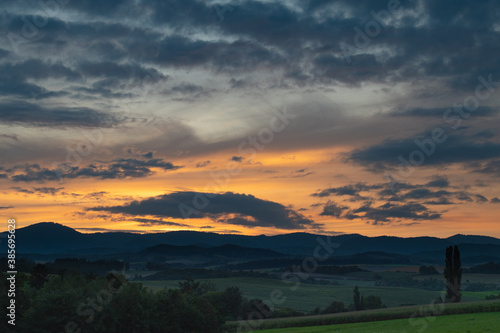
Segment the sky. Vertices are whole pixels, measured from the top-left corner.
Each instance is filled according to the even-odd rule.
[[[497,1],[348,0],[275,1],[135,0],[85,1],[65,0],[10,0],[2,2],[0,17],[0,212],[4,219],[16,218],[18,228],[45,221],[57,222],[84,232],[118,231],[151,232],[186,230],[252,235],[303,232],[326,234],[359,233],[364,235],[425,236],[447,237],[458,233],[499,236],[500,190],[500,7]]]

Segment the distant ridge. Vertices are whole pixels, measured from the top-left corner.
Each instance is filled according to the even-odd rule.
[[[270,250],[274,253],[304,256],[312,256],[318,244],[317,238],[322,237],[325,241],[327,237],[308,233],[294,233],[271,236],[252,236],[192,231],[178,231],[150,234],[141,234],[121,232],[110,232],[82,233],[61,224],[50,222],[43,222],[17,229],[16,236],[17,253],[52,254],[93,255],[130,252],[138,252],[147,250],[161,249],[161,246],[189,246],[196,247],[197,251],[208,250],[213,251],[217,247],[225,247],[224,252],[238,250],[242,254],[243,248]],[[459,245],[466,251],[462,253],[464,260],[474,261],[484,259],[493,260],[497,258],[500,263],[500,239],[488,236],[470,235],[462,235],[458,234],[447,238],[427,237],[415,237],[405,238],[390,236],[369,237],[356,234],[344,234],[330,237],[329,242],[339,245],[334,249],[333,256],[347,256],[361,253],[376,252],[392,253],[398,255],[408,255],[429,260],[436,257],[440,258],[443,251],[449,245]]]

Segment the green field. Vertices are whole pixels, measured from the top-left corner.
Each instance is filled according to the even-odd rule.
[[[492,313],[478,313],[454,315],[424,318],[401,319],[373,322],[346,324],[331,325],[308,327],[277,329],[255,331],[261,333],[325,333],[330,332],[357,333],[361,332],[382,333],[421,332],[425,330],[426,333],[458,333],[481,332],[498,332],[500,328],[500,312],[494,312]]]
[[[293,284],[288,284],[278,279],[252,278],[220,278],[222,279],[200,280],[197,281],[214,281],[219,291],[231,286],[235,286],[239,287],[245,297],[250,299],[259,298],[265,301],[270,299],[271,292],[276,289],[281,290],[286,298],[286,301],[282,304],[276,305],[276,308],[284,308],[288,307],[297,310],[306,312],[311,311],[317,307],[324,308],[330,304],[334,300],[343,302],[347,305],[353,303],[353,285],[321,285],[301,284],[296,290],[292,290]],[[442,293],[438,291],[430,291],[412,288],[382,287],[370,286],[366,286],[361,282],[359,283],[360,291],[364,296],[373,295],[380,296],[384,304],[390,307],[413,304],[428,304]],[[178,280],[167,280],[165,281],[142,281],[144,285],[154,290],[160,290],[166,288],[178,288]],[[483,300],[484,296],[482,293],[476,294],[471,293],[463,296],[463,301],[470,301]]]
[[[226,322],[225,327],[225,332],[247,331],[248,328],[260,332],[268,332],[264,330],[279,329],[286,329],[280,332],[325,332],[323,329],[329,325],[335,328],[344,327],[339,325],[350,324],[368,325],[368,332],[385,332],[387,326],[382,326],[385,324],[379,324],[381,330],[371,329],[371,325],[375,325],[378,322],[393,323],[404,326],[395,326],[398,332],[415,332],[421,330],[426,324],[430,327],[441,316],[471,314],[474,318],[481,313],[485,313],[487,318],[489,312],[493,317],[498,318],[500,311],[500,300],[493,300],[491,301],[485,301],[464,303],[436,304],[432,304],[372,310],[348,312],[331,314],[283,318],[279,318],[260,320],[258,318],[252,321],[234,321]],[[359,330],[356,332],[366,332],[366,330]],[[332,333],[336,331],[329,328]],[[499,330],[493,330],[490,332],[496,332]],[[472,332],[483,332],[481,331],[469,331]],[[495,325],[500,326],[496,321]],[[297,331],[292,331],[293,327]],[[398,323],[394,320],[400,320]],[[435,327],[441,328],[441,325]],[[338,332],[345,332],[341,330]]]
[[[495,284],[499,285],[500,281],[500,274],[469,274],[465,273],[462,277],[462,284],[465,285],[468,283],[476,283]],[[425,275],[416,275],[412,277],[415,279],[429,279],[429,278],[433,279],[442,280],[442,275],[433,275],[429,276]]]

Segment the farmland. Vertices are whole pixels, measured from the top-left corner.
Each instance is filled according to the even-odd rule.
[[[500,313],[495,312],[491,313],[479,313],[469,314],[451,315],[429,318],[429,321],[424,318],[410,319],[401,319],[373,322],[332,325],[279,329],[275,329],[256,331],[259,333],[325,333],[333,332],[354,333],[360,332],[381,333],[419,332],[424,328],[426,333],[458,333],[481,332],[496,332],[500,326]]]
[[[467,327],[473,320],[476,324],[472,325],[476,327],[480,319],[494,328],[499,326],[500,300],[494,301],[486,301],[440,305],[432,304],[421,306],[412,306],[384,309],[331,314],[325,315],[297,317],[235,322],[226,322],[226,332],[235,332],[239,328],[243,331],[249,328],[258,332],[302,332],[306,333],[319,332],[333,332],[337,331],[346,332],[416,332],[420,329],[427,327],[437,329],[435,332],[447,332],[443,330],[447,322],[464,321],[463,325],[457,327]],[[387,331],[387,327],[392,327],[396,331]],[[476,330],[471,330],[471,332],[483,332]],[[449,332],[462,332],[451,330]],[[496,332],[492,328],[491,332]]]
[[[292,283],[288,284],[281,280],[277,279],[255,278],[224,278],[198,281],[214,281],[218,291],[231,286],[239,287],[244,297],[251,299],[258,298],[265,301],[269,300],[271,292],[276,289],[281,290],[286,300],[281,304],[275,306],[278,308],[290,308],[301,311],[310,312],[317,307],[324,308],[334,300],[343,302],[347,305],[353,302],[353,281],[340,285],[323,285],[301,284],[295,289]],[[384,304],[390,307],[406,305],[428,304],[441,295],[442,291],[431,291],[414,288],[386,287],[374,286],[372,281],[355,281],[363,295],[373,295],[380,296]],[[177,288],[179,280],[164,280],[160,281],[143,281],[144,285],[154,290],[159,290],[167,288]],[[463,302],[483,300],[487,295],[500,293],[500,291],[493,290],[489,292],[464,292]]]

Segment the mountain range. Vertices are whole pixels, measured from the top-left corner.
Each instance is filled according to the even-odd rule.
[[[287,256],[312,256],[319,243],[318,238],[337,245],[331,257],[360,258],[360,254],[374,252],[384,253],[385,256],[392,256],[403,262],[406,256],[409,262],[440,263],[446,247],[459,244],[462,254],[462,261],[466,264],[474,264],[488,262],[500,262],[500,239],[486,236],[468,235],[455,235],[447,238],[427,237],[417,237],[405,238],[390,236],[369,237],[356,234],[345,234],[329,236],[306,233],[294,233],[271,236],[252,236],[191,231],[176,231],[161,233],[142,234],[119,232],[82,233],[61,224],[50,222],[43,222],[16,229],[16,253],[34,258],[53,257],[114,257],[118,254],[133,253],[134,257],[141,256],[147,257],[156,254],[167,254],[171,257],[200,255],[211,256],[223,255],[227,257],[250,258],[257,260]],[[7,232],[3,232],[0,237],[4,238]]]

